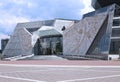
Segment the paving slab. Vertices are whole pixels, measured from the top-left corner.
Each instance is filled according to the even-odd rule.
[[[43,61],[39,60],[35,61],[32,60],[28,61],[24,60],[22,61],[0,61],[0,82],[108,82],[119,82],[120,80],[120,62],[118,61],[74,61],[62,60],[64,61],[52,60],[53,61],[49,60]]]

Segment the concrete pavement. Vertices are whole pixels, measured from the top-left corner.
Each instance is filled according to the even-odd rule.
[[[30,61],[24,60],[26,61],[22,60],[24,61],[0,61],[0,82],[108,82],[119,82],[120,80],[120,62],[118,61],[78,61],[60,60],[39,60],[35,61],[31,60]]]

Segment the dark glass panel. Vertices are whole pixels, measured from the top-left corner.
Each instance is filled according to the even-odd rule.
[[[95,11],[93,12],[91,12],[83,15],[83,18],[88,17],[94,16],[95,15]]]
[[[117,40],[111,40],[110,49],[110,54],[119,54],[120,50],[120,39],[115,39]]]
[[[114,19],[113,22],[113,26],[120,26],[120,19]]]
[[[46,20],[44,23],[44,25],[49,26],[53,26],[54,22],[54,20]]]
[[[97,14],[101,13],[106,12],[109,7],[106,7],[102,8],[96,11],[96,15]]]
[[[30,33],[34,33],[33,32],[38,30],[40,28],[26,28]]]
[[[114,16],[116,17],[120,16],[120,6],[116,5],[115,6],[115,11]]]
[[[102,8],[100,7],[105,7],[111,5],[112,4],[116,4],[120,5],[120,0],[92,0],[92,5],[96,10]]]
[[[120,37],[120,28],[113,28],[112,31],[112,37]]]

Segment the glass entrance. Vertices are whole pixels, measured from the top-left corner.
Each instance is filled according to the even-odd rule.
[[[34,54],[37,55],[54,55],[62,53],[62,36],[50,36],[48,37],[43,37],[39,38],[34,47]]]

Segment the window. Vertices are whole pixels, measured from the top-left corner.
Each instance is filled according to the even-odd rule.
[[[120,26],[120,19],[114,19],[113,22],[113,26]]]
[[[112,37],[120,37],[120,28],[113,28],[112,33]]]
[[[111,40],[110,49],[110,54],[119,54],[120,46],[120,40]]]
[[[116,17],[120,16],[120,6],[116,5],[115,7],[115,11],[114,16]]]

